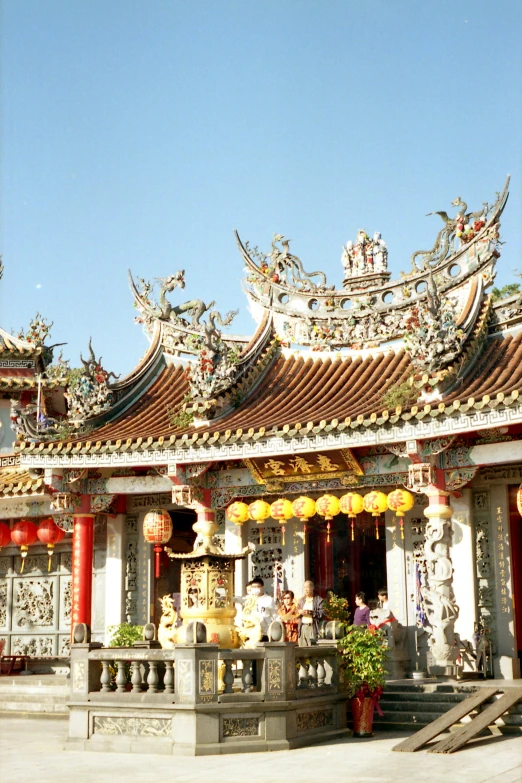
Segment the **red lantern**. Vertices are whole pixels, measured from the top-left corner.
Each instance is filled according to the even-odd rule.
[[[20,522],[16,523],[11,531],[11,540],[15,545],[20,546],[22,562],[21,567],[21,574],[24,571],[25,559],[27,555],[28,547],[37,540],[37,528],[35,524],[29,520],[21,520]]]
[[[39,525],[37,531],[38,540],[47,545],[48,553],[48,571],[51,571],[51,563],[54,546],[62,541],[65,536],[65,531],[58,526],[52,517],[43,520]]]
[[[153,508],[145,516],[143,522],[143,532],[145,540],[154,545],[155,561],[155,577],[159,579],[160,573],[160,556],[162,549],[162,545],[168,543],[172,535],[173,530],[171,517],[167,510],[160,508]]]
[[[9,527],[6,523],[0,522],[0,551],[4,547],[9,545],[11,542],[11,531]]]

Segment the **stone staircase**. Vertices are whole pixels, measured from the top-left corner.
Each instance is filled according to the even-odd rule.
[[[69,710],[66,706],[69,690],[69,680],[65,675],[49,675],[9,676],[0,676],[0,717],[35,718],[55,718],[60,719],[67,718]]]
[[[415,682],[411,680],[389,681],[380,702],[384,717],[379,716],[375,711],[374,718],[374,728],[390,730],[416,730],[430,723],[445,713],[457,703],[462,701],[475,691],[477,686],[473,683],[445,682]],[[496,729],[501,733],[522,732],[522,703],[521,701],[495,722]],[[461,726],[476,715],[476,710],[461,723],[455,724],[455,728]],[[485,703],[483,708],[500,696],[497,695]],[[494,685],[494,680],[487,683]]]

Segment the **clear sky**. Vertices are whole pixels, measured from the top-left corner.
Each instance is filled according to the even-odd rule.
[[[53,342],[68,341],[65,354],[76,366],[90,336],[107,369],[128,374],[147,346],[134,315],[125,269],[150,279],[185,268],[187,285],[182,298],[215,299],[221,311],[242,308],[231,330],[249,334],[254,329],[241,288],[242,266],[232,231],[268,250],[274,231],[285,234],[307,270],[324,269],[331,283],[342,283],[341,248],[362,227],[380,231],[388,244],[393,275],[408,269],[411,252],[431,247],[441,223],[432,210],[452,210],[450,203],[459,194],[473,210],[492,199],[511,173],[511,195],[503,219],[504,253],[499,262],[497,284],[511,283],[522,264],[522,54],[522,4],[517,0],[407,0],[3,0],[1,23],[1,249],[6,270],[0,286],[0,324],[6,329],[25,327],[37,310],[53,321]]]

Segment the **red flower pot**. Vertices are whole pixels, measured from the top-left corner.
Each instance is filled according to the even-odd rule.
[[[373,736],[373,716],[375,703],[372,697],[367,696],[362,698],[355,697],[351,699],[351,704],[353,720],[353,732],[355,737],[369,737]]]

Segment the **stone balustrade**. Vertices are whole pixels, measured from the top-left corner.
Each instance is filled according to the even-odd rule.
[[[171,753],[211,753],[287,749],[346,735],[346,694],[339,685],[336,645],[326,640],[307,648],[279,642],[260,643],[255,649],[220,649],[216,644],[198,643],[177,646],[172,649],[158,649],[155,642],[130,648],[104,648],[98,643],[71,644],[71,684],[68,746],[76,748]]]

